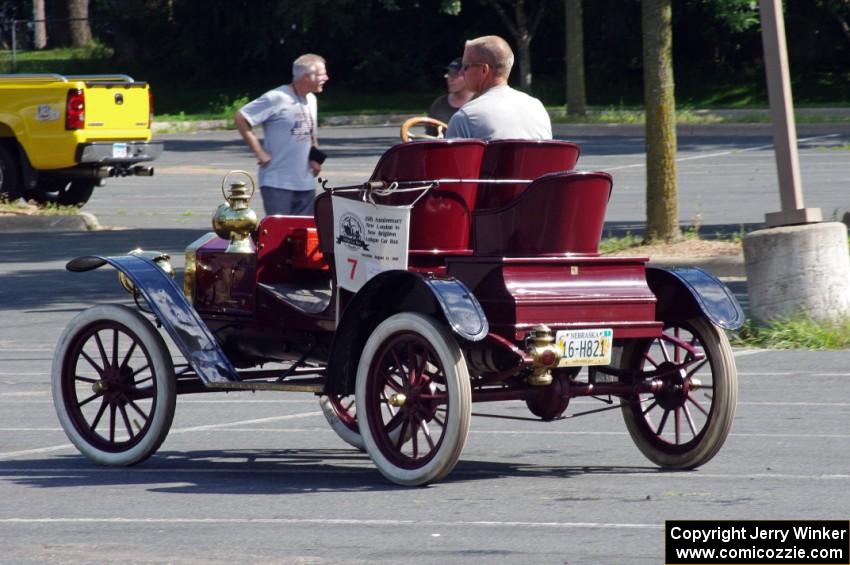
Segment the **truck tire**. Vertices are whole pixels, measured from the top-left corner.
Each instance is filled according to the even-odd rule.
[[[82,207],[90,198],[96,185],[96,181],[86,180],[75,180],[65,186],[64,189],[59,191],[57,195],[57,203],[61,205]]]
[[[90,198],[98,181],[90,180],[76,180],[70,181],[63,179],[47,179],[39,181],[37,187],[26,194],[27,199],[36,201],[41,204],[53,203],[65,206],[73,206],[82,207]]]
[[[0,144],[0,200],[13,201],[21,197],[23,191],[20,185],[20,177],[17,158],[15,160],[14,153],[7,147]]]

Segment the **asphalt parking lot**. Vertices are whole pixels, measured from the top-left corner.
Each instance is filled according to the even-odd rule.
[[[725,446],[713,460],[695,472],[659,472],[634,447],[617,410],[553,423],[474,416],[469,440],[456,471],[443,481],[425,488],[401,488],[384,480],[365,455],[345,445],[328,427],[313,395],[292,393],[235,393],[180,396],[172,430],[159,452],[140,466],[119,469],[95,466],[72,448],[57,422],[50,393],[50,359],[62,329],[77,312],[93,304],[128,301],[111,271],[71,274],[62,269],[69,258],[89,253],[120,254],[138,245],[172,252],[179,267],[182,248],[208,229],[210,215],[219,202],[222,173],[254,166],[234,132],[164,135],[167,150],[153,179],[117,179],[95,195],[88,209],[113,230],[98,232],[0,232],[0,501],[0,563],[518,563],[660,563],[663,559],[663,526],[666,519],[847,519],[850,506],[850,352],[735,350],[740,386],[737,418]],[[769,137],[720,135],[680,138],[682,221],[699,212],[703,224],[735,231],[740,224],[757,224],[778,202]],[[582,168],[611,170],[616,177],[608,227],[625,230],[642,224],[642,154],[639,136],[583,135]],[[847,209],[846,188],[850,175],[850,136],[827,134],[801,143],[807,206],[822,206],[825,216]],[[330,157],[325,173],[336,184],[363,181],[395,134],[392,128],[334,128],[321,133]],[[529,417],[523,403],[474,404],[475,414]],[[590,398],[573,401],[567,414],[604,406]]]

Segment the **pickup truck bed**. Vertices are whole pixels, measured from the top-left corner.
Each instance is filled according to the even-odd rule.
[[[55,74],[22,74],[18,75],[0,75],[0,198],[15,199],[21,196],[38,201],[81,206],[88,200],[95,186],[101,186],[107,177],[134,175],[151,176],[154,168],[143,164],[156,158],[162,152],[162,143],[151,143],[152,96],[148,83],[137,81],[126,75],[88,75],[66,76]]]

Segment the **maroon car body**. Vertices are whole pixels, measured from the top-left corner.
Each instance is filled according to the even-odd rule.
[[[105,464],[133,464],[152,454],[167,434],[176,394],[220,390],[298,390],[319,394],[327,419],[343,440],[368,452],[380,471],[395,483],[415,485],[436,481],[454,469],[468,433],[472,401],[523,400],[536,420],[561,420],[572,397],[592,396],[620,409],[636,445],[651,461],[666,468],[693,468],[715,456],[731,428],[737,389],[734,361],[725,332],[744,321],[740,307],[723,283],[701,269],[652,269],[644,257],[603,257],[598,251],[613,180],[607,173],[574,171],[580,148],[570,142],[443,140],[413,142],[390,147],[364,185],[327,190],[315,200],[315,217],[269,216],[250,235],[251,252],[233,252],[229,240],[210,234],[188,247],[183,296],[155,266],[163,257],[87,257],[70,262],[69,269],[83,271],[108,263],[120,270],[142,309],[149,309],[188,360],[175,370],[154,335],[141,327],[143,317],[116,309],[91,313],[70,324],[58,348],[54,370],[54,394],[60,418],[71,440],[87,455]],[[341,198],[393,207],[410,206],[407,268],[379,272],[354,292],[343,288],[335,258],[345,230],[333,217]],[[128,412],[144,418],[143,433],[129,424]],[[257,369],[274,361],[288,364],[281,369]]]

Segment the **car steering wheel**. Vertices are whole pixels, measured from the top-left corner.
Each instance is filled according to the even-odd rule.
[[[406,142],[415,139],[436,139],[443,138],[447,129],[447,124],[439,120],[427,117],[415,117],[407,120],[401,125],[400,136],[403,142]],[[438,134],[435,136],[422,133],[411,133],[410,129],[419,126],[433,126],[437,128]]]

